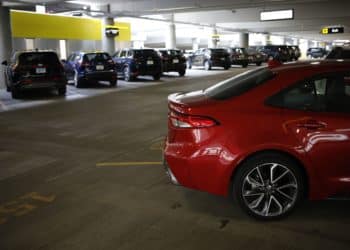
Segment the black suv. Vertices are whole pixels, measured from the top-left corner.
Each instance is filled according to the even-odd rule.
[[[161,53],[162,63],[162,71],[165,72],[178,72],[179,76],[184,76],[186,72],[186,59],[181,51],[182,50],[172,49],[159,49],[160,55]]]
[[[23,91],[33,89],[57,89],[59,95],[66,95],[66,89],[67,81],[63,66],[60,61],[56,53],[52,51],[27,51],[25,52],[16,52],[12,57],[10,61],[3,61],[2,64],[6,66],[5,75],[5,83],[8,91],[11,91],[12,98],[20,98]]]
[[[308,48],[307,53],[306,52],[307,56],[307,57],[312,58],[320,58],[324,57],[327,53],[327,52],[324,48],[314,47],[312,48]]]
[[[162,72],[162,64],[160,56],[154,49],[123,49],[117,52],[113,55],[113,59],[116,65],[118,75],[123,76],[125,81],[130,81],[135,79],[141,75],[148,75],[152,76],[154,80],[159,80]]]
[[[212,48],[208,49],[200,49],[195,52],[195,53],[188,57],[187,65],[190,70],[193,66],[203,66],[207,70],[211,70],[212,67],[222,67],[226,70],[230,68],[231,66],[231,61],[229,55],[229,54],[226,49],[220,48]]]
[[[285,45],[267,45],[259,48],[259,51],[265,53],[270,61],[272,59],[278,60],[282,62],[286,62],[291,60],[292,58],[292,57],[287,46]]]
[[[245,48],[236,47],[234,48],[230,48],[227,50],[230,56],[232,66],[233,65],[240,65],[245,68],[246,67],[247,67],[249,62],[248,61],[248,54]]]
[[[104,52],[73,52],[64,63],[65,63],[65,70],[69,81],[73,81],[75,86],[79,88],[91,82],[105,81],[109,81],[111,87],[115,87],[117,84],[117,76],[114,63],[112,59],[108,53]]]
[[[350,47],[334,47],[331,51],[326,57],[326,59],[350,59]]]

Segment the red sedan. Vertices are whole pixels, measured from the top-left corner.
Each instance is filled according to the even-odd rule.
[[[204,90],[187,93],[178,93],[169,96],[169,129],[164,152],[164,163],[172,181],[183,186],[208,192],[213,194],[232,197],[248,214],[260,219],[275,219],[289,214],[303,198],[322,199],[337,195],[350,194],[350,62],[338,61],[312,61],[262,67],[239,75]]]

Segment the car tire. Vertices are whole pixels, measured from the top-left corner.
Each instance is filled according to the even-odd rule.
[[[257,219],[264,220],[273,220],[283,218],[291,213],[304,197],[305,187],[305,181],[299,165],[292,159],[281,154],[271,153],[264,153],[255,156],[244,162],[239,168],[233,179],[232,186],[232,192],[233,197],[247,214]]]
[[[117,79],[112,79],[114,80],[110,80],[110,87],[116,87],[117,85]]]
[[[246,68],[248,65],[248,63],[243,63],[242,66],[244,68]]]
[[[60,96],[65,96],[67,91],[67,87],[65,85],[64,87],[60,87],[57,89],[59,97]]]
[[[262,62],[258,62],[257,61],[256,66],[261,66],[262,64]]]
[[[186,74],[186,70],[180,70],[178,73],[180,77],[182,77]]]
[[[231,66],[232,65],[227,65],[223,68],[226,70],[228,70]]]
[[[153,80],[157,80],[156,81],[160,80],[161,74],[162,73],[158,73],[154,75],[153,76]]]
[[[209,61],[208,60],[204,62],[204,66],[205,70],[208,70],[206,71],[211,70],[211,65]]]
[[[128,82],[132,80],[132,79],[129,66],[125,66],[123,70],[124,80],[124,81]]]
[[[13,99],[18,99],[22,97],[22,93],[19,89],[15,88],[12,88],[11,91],[11,95]]]

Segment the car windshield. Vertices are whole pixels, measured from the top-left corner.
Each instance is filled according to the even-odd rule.
[[[182,55],[181,51],[179,50],[169,50],[168,53],[173,56],[178,56]]]
[[[135,56],[157,56],[157,52],[153,50],[149,49],[147,50],[135,50],[133,51]]]
[[[55,53],[51,52],[27,52],[19,55],[19,64],[24,65],[36,65],[40,64],[49,65],[55,65],[59,63],[59,61],[58,57]]]
[[[248,71],[243,73],[212,86],[208,88],[204,91],[207,96],[214,99],[223,100],[228,99],[232,97],[240,95],[251,89],[252,89],[260,85],[273,78],[274,74],[271,70],[265,67]]]
[[[227,50],[223,49],[210,49],[211,54],[228,54]]]
[[[106,53],[92,53],[88,54],[85,54],[84,56],[84,60],[85,62],[89,62],[98,61],[98,62],[110,60],[111,59],[109,55]]]

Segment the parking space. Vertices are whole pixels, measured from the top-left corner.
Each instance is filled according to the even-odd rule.
[[[349,250],[350,198],[350,60],[350,2],[338,0],[286,1],[267,0],[251,1],[226,0],[98,1],[9,0],[0,2],[0,250],[234,250],[254,249],[263,250]]]
[[[107,93],[119,91],[146,86],[150,86],[167,83],[176,83],[188,80],[189,79],[220,74],[224,71],[219,68],[215,68],[211,71],[206,71],[201,67],[197,67],[191,70],[187,70],[185,77],[179,77],[178,74],[173,72],[169,73],[164,73],[161,79],[155,82],[150,76],[144,76],[130,82],[126,82],[120,78],[116,87],[111,88],[107,82],[100,82],[97,84],[91,84],[82,88],[75,88],[72,84],[68,85],[66,97],[60,97],[53,91],[29,91],[20,99],[13,99],[10,92],[8,92],[4,89],[0,89],[0,112],[5,111],[42,105],[60,101],[67,101],[90,97]],[[230,70],[233,75],[243,70],[239,67],[235,67]],[[249,67],[254,69],[254,66]]]
[[[305,202],[294,214],[285,220],[268,223],[258,222],[246,216],[235,204],[224,198],[193,191],[170,184],[162,165],[162,146],[166,132],[167,113],[166,96],[170,93],[204,88],[239,72],[243,69],[232,69],[228,71],[212,71],[204,77],[187,77],[175,80],[166,78],[152,86],[125,87],[123,91],[99,89],[100,93],[90,98],[83,98],[68,102],[59,101],[29,109],[21,109],[2,113],[0,117],[1,142],[0,149],[1,174],[0,187],[0,249],[7,249],[187,249],[230,249],[234,248],[285,249],[348,249],[350,243],[348,233],[350,202],[346,201]],[[93,89],[81,89],[82,93],[91,93]],[[195,76],[199,71],[189,72]],[[102,90],[110,92],[101,94]]]

